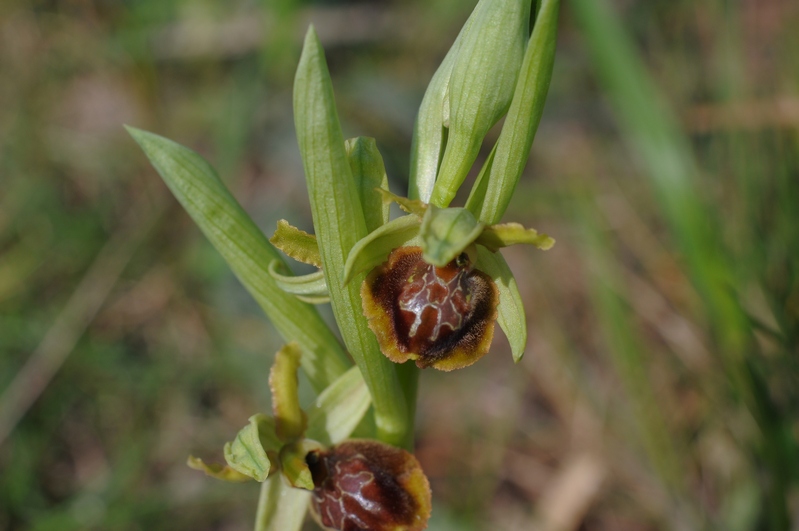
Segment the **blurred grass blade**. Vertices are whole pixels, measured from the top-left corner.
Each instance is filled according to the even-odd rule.
[[[358,425],[370,406],[370,396],[368,390],[361,374],[357,367],[353,367],[343,375],[317,397],[314,403],[308,410],[308,426],[306,437],[317,441],[326,446],[338,443],[349,437]]]
[[[258,512],[256,516],[255,531],[299,531],[302,527],[307,511],[307,507],[310,501],[311,493],[306,490],[291,487],[284,482],[280,474],[275,474],[262,484],[258,507]]]
[[[139,144],[168,187],[219,252],[248,291],[259,304],[286,341],[296,340],[304,350],[302,366],[314,388],[320,392],[347,369],[349,362],[340,344],[314,308],[281,290],[267,270],[270,263],[283,260],[220,180],[211,166],[196,153],[172,141],[154,134],[128,127],[128,131]]]
[[[295,127],[306,176],[315,230],[334,314],[347,348],[362,371],[373,398],[379,438],[388,443],[400,444],[408,427],[405,401],[393,365],[380,351],[375,337],[362,314],[360,288],[364,274],[355,275],[349,284],[344,284],[344,267],[349,253],[358,241],[368,234],[356,183],[352,175],[336,110],[332,86],[323,50],[312,26],[307,33],[295,79],[294,92]]]
[[[737,299],[735,265],[725,255],[718,244],[724,239],[713,230],[714,210],[708,202],[703,201],[695,183],[698,172],[688,139],[675,119],[678,113],[669,110],[618,17],[604,0],[573,0],[572,9],[594,58],[596,67],[617,112],[622,135],[639,154],[669,227],[687,265],[693,282],[703,301],[718,343],[717,351],[734,393],[741,398],[758,424],[763,437],[762,454],[771,476],[766,487],[767,509],[770,529],[785,530],[791,527],[785,492],[792,476],[785,464],[799,462],[799,448],[794,440],[784,435],[792,429],[777,407],[752,355],[756,350],[749,322]],[[722,217],[716,211],[716,220]]]
[[[300,407],[298,392],[298,371],[300,363],[301,353],[297,344],[292,342],[287,344],[277,352],[270,372],[269,383],[272,399],[272,405],[275,422],[275,432],[282,442],[290,442],[302,436],[307,425],[307,417]]]
[[[507,263],[501,254],[492,252],[479,244],[477,247],[478,257],[476,268],[490,276],[496,284],[499,294],[499,303],[497,309],[497,322],[502,329],[509,341],[514,362],[520,361],[525,351],[527,339],[527,327],[525,313],[522,298],[515,279]]]
[[[375,267],[383,263],[391,251],[396,248],[405,245],[418,235],[421,219],[415,215],[408,215],[396,219],[389,222],[359,241],[351,250],[345,265],[345,282],[349,282],[352,277],[359,273],[371,271]]]
[[[500,221],[511,199],[529,156],[530,151],[541,117],[552,75],[557,37],[557,26],[560,0],[543,0],[524,56],[519,76],[507,116],[501,130],[485,188],[485,194],[481,201],[479,190],[470,199],[472,212],[480,205],[478,219],[490,225]],[[483,185],[479,180],[475,186]]]
[[[322,264],[321,258],[316,237],[298,228],[291,225],[288,221],[282,219],[277,222],[277,227],[273,236],[269,239],[270,243],[287,255],[297,261],[321,268]]]
[[[345,146],[351,170],[357,186],[366,224],[367,232],[371,232],[389,221],[389,205],[384,202],[380,189],[388,190],[388,179],[382,157],[378,149],[374,138],[366,137],[358,137],[346,141]]]

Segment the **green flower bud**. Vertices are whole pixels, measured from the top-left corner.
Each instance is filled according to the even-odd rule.
[[[446,147],[430,202],[438,206],[448,206],[468,173],[477,156],[486,133],[508,110],[516,84],[529,33],[530,0],[480,0],[459,38],[459,47],[448,85],[449,123],[442,124],[449,127]]]

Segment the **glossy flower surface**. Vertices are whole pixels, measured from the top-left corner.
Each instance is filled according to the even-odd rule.
[[[420,247],[400,247],[391,252],[386,262],[372,271],[365,280],[362,289],[364,313],[377,337],[383,353],[394,362],[401,363],[411,359],[421,368],[430,367],[447,371],[468,366],[487,353],[492,339],[498,301],[497,289],[490,277],[473,267],[467,253],[463,253],[444,267],[437,267],[424,261]]]
[[[313,476],[314,488],[311,503],[311,512],[318,523],[326,529],[340,531],[419,531],[425,529],[431,512],[431,494],[428,481],[415,457],[404,450],[372,440],[351,440],[335,446],[325,451],[313,451],[307,455],[306,460]]]

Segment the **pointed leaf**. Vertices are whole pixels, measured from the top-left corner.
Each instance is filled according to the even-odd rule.
[[[532,144],[542,113],[552,75],[556,43],[559,0],[543,0],[537,15],[534,28],[525,53],[512,101],[498,140],[479,219],[487,224],[495,224],[501,219],[510,201],[528,158]]]
[[[270,243],[295,260],[321,268],[322,264],[316,237],[291,225],[285,220],[279,220],[277,224],[277,229],[270,239]]]
[[[476,179],[466,203],[465,207],[479,219],[487,189],[492,166],[497,147],[496,142],[483,165]]]
[[[270,372],[269,383],[272,395],[272,403],[275,422],[275,430],[279,439],[284,442],[289,442],[295,440],[303,435],[307,424],[307,417],[300,407],[298,393],[298,381],[297,372],[300,365],[301,352],[297,343],[289,343],[279,350],[276,356]]]
[[[512,99],[529,34],[530,0],[480,0],[469,19],[471,23],[464,31],[448,87],[450,108],[449,129],[446,146],[435,185],[429,203],[442,207],[448,206],[467,175],[478,154],[486,133],[507,111]]]
[[[306,456],[310,451],[323,449],[323,446],[316,441],[305,439],[286,445],[281,449],[279,457],[281,465],[281,472],[284,477],[292,487],[309,490],[313,490],[314,486],[312,475],[307,463],[306,462]]]
[[[190,455],[186,463],[190,468],[204,472],[208,476],[225,481],[237,483],[242,482],[253,481],[252,477],[242,474],[234,469],[227,465],[215,464],[206,464],[199,458]]]
[[[476,267],[491,277],[494,281],[499,292],[499,303],[497,309],[497,321],[508,339],[510,344],[514,362],[520,361],[524,353],[527,340],[527,328],[524,308],[521,296],[515,279],[507,263],[500,253],[494,253],[479,245],[477,246],[478,258]]]
[[[306,516],[307,508],[311,498],[311,493],[307,490],[293,488],[285,483],[279,474],[275,474],[262,484],[255,527],[256,531],[300,531]]]
[[[250,417],[248,426],[239,431],[234,441],[227,443],[224,448],[225,459],[229,466],[239,472],[260,482],[265,481],[273,467],[274,460],[277,456],[282,444],[276,432],[274,419],[262,414],[257,414]]]
[[[359,370],[355,367],[343,375],[317,397],[316,402],[308,409],[308,425],[306,436],[327,446],[339,443],[350,436],[368,410],[370,403],[370,396],[368,390]]]
[[[329,302],[329,296],[323,272],[319,271],[305,275],[295,276],[283,275],[276,270],[284,266],[279,262],[276,261],[269,265],[269,272],[275,280],[280,288],[286,292],[296,295],[302,299],[308,298],[327,299]]]
[[[444,267],[466,249],[482,232],[484,225],[476,220],[473,214],[464,208],[439,208],[431,205],[424,217],[419,232],[422,241],[423,257],[425,261],[439,267]]]
[[[219,252],[248,291],[258,303],[285,339],[297,341],[304,349],[303,368],[315,389],[320,391],[349,367],[350,363],[341,345],[313,307],[282,291],[266,269],[275,260],[283,261],[280,255],[268,241],[220,180],[211,166],[196,153],[172,141],[154,134],[128,127],[129,132],[141,147],[168,187]]]
[[[416,215],[408,215],[394,220],[382,226],[359,241],[351,250],[345,265],[345,282],[349,282],[354,276],[365,271],[369,271],[382,263],[393,249],[405,245],[418,235],[421,221]]]
[[[350,167],[357,186],[366,224],[367,231],[371,232],[389,221],[389,205],[384,203],[379,190],[388,188],[388,180],[382,156],[378,150],[374,139],[367,137],[358,137],[346,141],[345,146]]]
[[[549,250],[555,243],[554,239],[545,234],[539,234],[534,228],[527,229],[518,223],[505,223],[486,227],[477,239],[476,242],[495,252],[500,248],[518,244],[531,244],[542,250]]]
[[[356,275],[349,284],[344,285],[344,266],[349,253],[358,241],[368,234],[358,192],[346,155],[343,138],[336,111],[332,86],[323,51],[315,32],[311,26],[306,36],[295,79],[294,94],[295,127],[306,176],[314,224],[333,312],[348,350],[362,371],[373,397],[379,437],[386,442],[399,444],[404,437],[407,426],[407,415],[402,390],[392,363],[380,353],[376,338],[369,328],[361,308],[360,288],[364,275]]]

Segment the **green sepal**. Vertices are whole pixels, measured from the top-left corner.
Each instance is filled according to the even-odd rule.
[[[461,253],[479,237],[485,225],[478,221],[471,212],[464,208],[438,208],[431,204],[422,221],[419,231],[424,261],[439,267],[444,267]]]
[[[277,229],[270,239],[270,243],[295,260],[321,268],[322,263],[316,236],[315,236],[289,224],[288,221],[282,219],[277,222]]]
[[[495,143],[489,155],[486,159],[475,181],[465,205],[465,207],[479,219],[488,186],[490,174],[497,148],[497,144]]]
[[[358,188],[360,200],[364,215],[367,231],[371,232],[389,221],[389,205],[384,203],[380,190],[388,189],[388,180],[383,159],[378,149],[374,138],[366,137],[356,137],[345,142],[345,147],[352,174]]]
[[[255,527],[259,531],[300,531],[303,525],[311,495],[308,490],[293,488],[282,479],[281,474],[274,474],[262,484]]]
[[[416,215],[408,215],[393,220],[379,228],[362,239],[353,247],[348,256],[344,271],[344,280],[347,284],[354,276],[362,272],[370,270],[384,262],[391,251],[396,248],[405,245],[418,235],[422,221]]]
[[[437,179],[429,203],[442,207],[448,206],[467,175],[478,154],[485,135],[507,111],[512,99],[529,34],[530,0],[480,0],[470,17],[469,27],[464,30],[448,87],[449,107],[449,132]]]
[[[284,446],[281,450],[279,456],[281,467],[281,473],[288,483],[293,487],[308,490],[313,490],[314,486],[311,472],[306,462],[306,456],[310,451],[323,449],[322,445],[312,440],[304,439]]]
[[[332,85],[323,50],[312,26],[307,32],[295,78],[293,103],[297,137],[306,177],[312,214],[333,312],[347,348],[361,370],[372,394],[379,439],[390,444],[401,444],[408,428],[406,407],[402,391],[393,364],[380,352],[378,343],[362,312],[360,286],[363,278],[354,277],[348,285],[344,285],[344,266],[350,251],[360,239],[368,234],[357,187],[346,154],[343,137],[337,115]]]
[[[556,43],[559,0],[543,0],[537,15],[534,28],[525,52],[518,79],[508,113],[496,144],[496,150],[478,218],[488,224],[497,223],[502,217],[510,201],[527,161],[535,134],[539,124],[552,75]]]
[[[284,275],[278,272],[278,268],[283,268],[283,263],[276,261],[269,265],[269,272],[283,291],[290,293],[296,296],[301,300],[314,304],[320,304],[325,302],[329,302],[329,294],[323,272],[321,270],[313,273],[299,276]]]
[[[542,250],[549,250],[555,244],[555,240],[546,234],[539,234],[535,229],[523,227],[520,223],[504,223],[489,226],[485,228],[476,240],[476,243],[484,246],[493,252],[495,252],[501,248],[518,244],[531,244]]]
[[[421,218],[424,215],[428,208],[428,204],[418,199],[410,199],[391,193],[390,191],[381,189],[379,191],[383,197],[384,203],[389,204],[393,202],[397,203],[401,209],[407,213],[416,215]]]
[[[306,436],[327,446],[339,443],[349,437],[359,424],[369,408],[371,401],[368,389],[358,368],[353,367],[322,392],[308,410],[308,427],[306,431]]]
[[[187,464],[190,468],[204,472],[207,476],[229,482],[237,483],[251,481],[254,479],[247,475],[241,473],[227,465],[215,464],[206,464],[199,458],[190,455],[187,460]]]
[[[234,273],[261,307],[284,339],[297,341],[304,348],[303,368],[315,390],[319,392],[344,372],[351,364],[341,344],[314,308],[280,289],[266,269],[274,260],[283,261],[281,254],[273,247],[221,181],[212,167],[197,153],[161,136],[127,126],[128,132],[141,147],[170,190],[228,264]]]
[[[524,306],[515,278],[503,256],[499,253],[495,253],[478,244],[477,249],[478,259],[475,267],[490,276],[494,282],[499,292],[499,303],[497,309],[497,322],[507,337],[510,345],[514,362],[520,361],[524,353],[527,340],[527,327]]]
[[[260,482],[265,481],[273,469],[274,461],[279,453],[282,444],[276,433],[275,422],[273,418],[262,414],[257,414],[250,417],[248,425],[240,431],[232,442],[225,443],[224,452],[224,457],[229,466],[239,472]]]
[[[277,353],[270,371],[269,384],[272,396],[272,404],[275,421],[275,431],[279,439],[284,442],[291,442],[303,436],[307,423],[307,417],[300,407],[298,393],[298,370],[300,365],[301,351],[296,343],[287,343]]]

